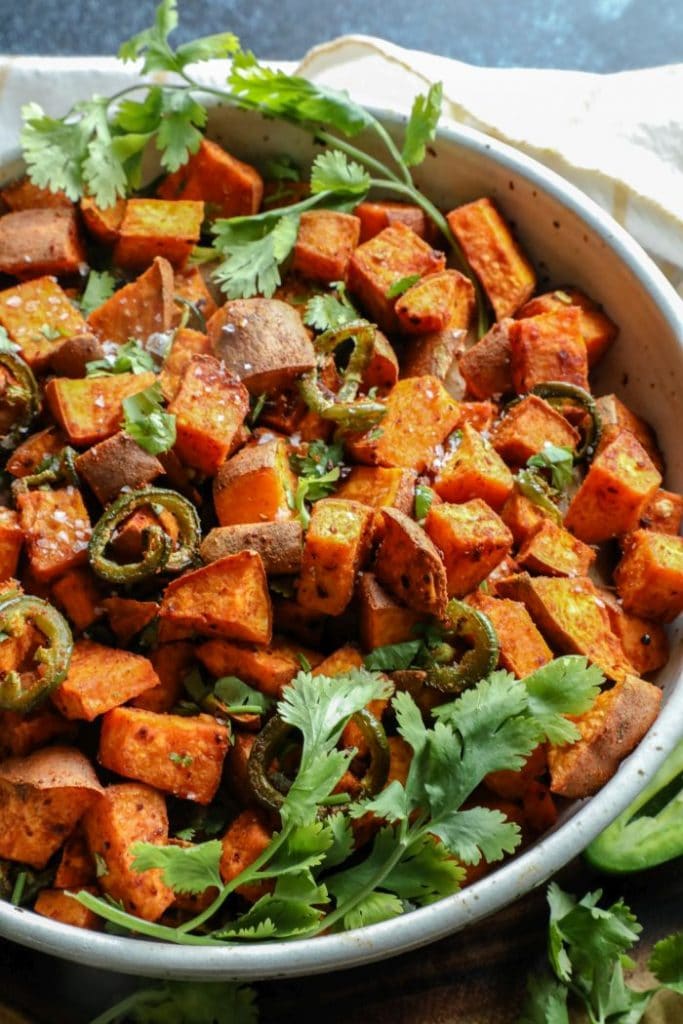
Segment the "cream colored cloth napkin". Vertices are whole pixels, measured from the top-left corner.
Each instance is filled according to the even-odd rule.
[[[331,86],[347,90],[359,102],[407,113],[415,94],[434,81],[443,81],[445,120],[461,122],[515,146],[573,182],[607,210],[649,251],[683,297],[683,64],[607,75],[555,70],[482,68],[418,51],[407,50],[378,38],[348,35],[316,47],[298,64],[279,65]],[[122,65],[113,58],[17,58],[0,58],[0,155],[17,147],[21,105],[33,98],[54,116],[62,113],[74,100],[95,93],[106,94],[127,84],[135,73],[134,65]],[[199,65],[196,76],[206,82],[225,78],[225,64]]]

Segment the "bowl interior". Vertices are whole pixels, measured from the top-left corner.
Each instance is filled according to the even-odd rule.
[[[456,126],[441,132],[416,176],[421,187],[444,209],[483,195],[492,195],[514,226],[523,245],[535,263],[542,286],[576,285],[601,303],[620,327],[619,339],[599,369],[594,385],[598,394],[613,391],[655,427],[667,459],[667,487],[683,492],[683,451],[676,441],[683,417],[683,327],[680,301],[654,265],[621,228],[573,187],[528,158],[472,130]],[[96,933],[85,933],[0,902],[0,934],[49,953],[107,969],[161,977],[205,979],[292,976],[348,967],[404,952],[456,930],[500,908],[542,882],[572,858],[624,808],[648,780],[680,736],[683,706],[681,627],[671,628],[672,657],[658,679],[665,689],[664,708],[657,723],[611,781],[593,798],[573,807],[560,826],[522,854],[461,893],[399,919],[359,931],[295,942],[219,948],[178,947]],[[210,115],[209,134],[237,156],[260,165],[269,157],[285,152],[305,165],[319,151],[306,134],[289,124],[261,119],[259,115],[219,106]],[[0,181],[16,176],[21,166],[14,154],[0,154]],[[400,135],[401,118],[383,113],[388,129]],[[372,151],[373,139],[359,140]]]

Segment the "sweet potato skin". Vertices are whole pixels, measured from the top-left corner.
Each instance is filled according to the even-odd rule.
[[[204,805],[212,801],[220,782],[222,767],[229,743],[228,728],[208,715],[188,717],[158,713],[138,708],[116,707],[103,716],[98,758],[102,765],[122,776],[146,783],[163,792]]]
[[[329,497],[315,503],[305,539],[297,596],[300,605],[310,611],[339,616],[347,606],[353,595],[357,571],[363,566],[369,552],[374,515],[368,507],[357,502]]]
[[[123,488],[136,488],[149,483],[163,473],[163,467],[157,458],[140,447],[133,439],[123,432],[118,432],[79,455],[76,461],[76,468],[79,476],[83,477],[101,504],[105,505],[118,495]]]
[[[242,524],[215,528],[209,532],[202,543],[200,553],[203,561],[208,564],[226,556],[250,549],[256,551],[262,558],[266,575],[285,575],[297,573],[301,567],[303,547],[303,530],[297,519],[287,522],[273,522]]]
[[[467,385],[469,393],[476,398],[485,399],[509,393],[513,390],[509,328],[513,321],[509,318],[504,318],[497,323],[475,344],[458,357],[459,369]]]
[[[148,689],[159,684],[159,680],[149,660],[141,656],[126,651],[110,648],[83,638],[75,643],[67,677],[52,694],[52,702],[66,718],[91,721],[112,708],[124,703]]]
[[[10,860],[22,862],[41,870],[61,845],[83,815],[101,795],[102,789],[89,761],[79,750],[69,747],[55,746],[39,750],[25,757],[6,760],[0,764],[0,856]]]
[[[401,603],[418,612],[441,615],[447,602],[447,581],[446,570],[438,550],[422,528],[409,517],[395,509],[383,509],[384,535],[377,552],[376,575],[379,582]]]
[[[683,610],[683,537],[646,530],[636,530],[628,539],[624,547],[624,553],[614,573],[614,580],[625,611],[646,618],[670,622]]]
[[[476,499],[462,504],[441,503],[431,507],[425,522],[425,531],[442,555],[447,575],[448,596],[462,598],[482,582],[512,549],[512,535],[500,518],[484,501]]]
[[[283,522],[294,518],[290,506],[296,487],[296,479],[289,465],[287,443],[282,437],[246,446],[221,466],[214,480],[213,491],[214,506],[220,526],[257,523],[266,521]]]

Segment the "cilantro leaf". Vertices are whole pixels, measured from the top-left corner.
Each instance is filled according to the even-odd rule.
[[[528,996],[518,1024],[570,1024],[570,1020],[567,1007],[568,989],[560,982],[554,979],[547,974],[531,974],[527,982]]]
[[[140,872],[154,868],[161,869],[164,883],[177,893],[201,893],[213,886],[221,888],[223,884],[219,869],[222,852],[222,842],[215,839],[191,847],[163,846],[145,842],[137,842],[130,847],[134,858],[132,865],[134,870]]]
[[[369,812],[380,818],[389,822],[393,822],[407,819],[412,809],[406,792],[402,784],[397,780],[393,780],[374,797],[349,808],[349,815],[354,818],[360,818]]]
[[[435,492],[427,485],[418,483],[415,488],[414,511],[416,520],[421,524],[424,522],[436,496]]]
[[[416,96],[406,128],[402,155],[404,163],[408,166],[416,166],[424,160],[427,143],[434,140],[441,111],[443,92],[442,83],[436,83],[431,86],[426,94]]]
[[[326,855],[335,840],[332,831],[318,821],[305,825],[300,825],[291,831],[261,873],[265,877],[283,876],[289,874],[298,874],[303,870],[318,866],[326,859]]]
[[[133,995],[126,997],[95,1020],[92,1024],[151,1024],[198,1024],[205,1021],[214,1024],[257,1024],[258,1016],[255,990],[240,983],[228,982],[203,983],[176,981],[167,981],[162,984],[137,990]]]
[[[118,57],[125,62],[143,58],[142,72],[161,70],[171,71],[176,70],[173,52],[168,42],[168,37],[177,26],[178,20],[176,0],[162,0],[156,9],[154,25],[142,31],[120,45]]]
[[[559,491],[563,491],[572,483],[573,477],[574,453],[570,448],[557,446],[546,441],[541,451],[527,460],[527,467],[539,469],[549,470],[551,475],[551,481],[554,488]]]
[[[156,139],[156,145],[161,154],[161,164],[167,171],[174,172],[186,163],[191,154],[196,153],[202,140],[202,134],[199,129],[205,126],[208,112],[187,92],[174,91],[163,93],[162,112]]]
[[[291,507],[295,509],[304,528],[308,526],[311,518],[305,505],[307,501],[312,503],[333,493],[341,474],[340,464],[343,458],[343,446],[339,443],[328,445],[320,439],[309,444],[305,454],[290,456],[290,463],[292,470],[299,475],[296,490],[290,502]]]
[[[156,383],[146,389],[123,400],[124,419],[123,430],[145,450],[151,454],[158,454],[169,450],[176,442],[176,425],[175,416],[164,411],[161,404],[162,396],[160,385]]]
[[[80,299],[80,306],[83,313],[86,317],[113,295],[115,288],[115,278],[110,272],[106,271],[99,272],[92,269],[89,273],[85,288]]]
[[[420,274],[413,274],[400,278],[386,290],[386,298],[392,300],[399,297],[420,280]]]
[[[340,327],[359,319],[359,314],[346,297],[344,292],[340,289],[336,295],[331,294],[315,295],[308,301],[305,307],[303,318],[305,324],[321,332]]]
[[[86,377],[113,375],[124,373],[139,374],[156,370],[156,364],[151,354],[135,339],[131,339],[124,344],[118,347],[115,352],[106,355],[101,359],[86,363]]]
[[[683,995],[683,932],[678,932],[657,942],[653,948],[647,965],[659,982],[667,988]]]
[[[335,192],[348,193],[359,198],[363,197],[368,192],[371,183],[369,174],[361,165],[348,159],[346,155],[338,150],[330,149],[318,155],[313,164],[310,181],[312,193]]]
[[[265,894],[244,914],[233,925],[221,929],[214,933],[215,938],[226,939],[259,940],[266,938],[290,938],[306,932],[313,926],[319,923],[322,917],[322,908],[313,906],[309,900],[284,895],[277,884],[275,892]],[[323,902],[324,889],[320,889],[319,901]]]
[[[551,743],[558,744],[573,742],[581,737],[577,728],[565,715],[579,715],[590,709],[599,693],[604,677],[597,666],[590,665],[585,657],[570,655],[555,659],[528,676],[523,680],[528,696],[528,708]]]
[[[0,324],[0,351],[16,352],[20,351],[20,347],[12,341],[6,329]]]
[[[310,521],[310,515],[305,505],[306,501],[313,503],[332,494],[335,489],[335,485],[340,477],[341,469],[337,466],[322,476],[301,477],[298,481],[296,490],[293,500],[293,506],[303,527],[307,528]]]
[[[447,849],[465,864],[478,864],[483,857],[489,863],[502,859],[505,854],[514,852],[521,840],[521,833],[518,825],[507,820],[504,814],[498,810],[482,807],[476,807],[453,812],[445,805],[440,807],[437,803],[433,812],[437,823],[429,825],[431,833],[441,839]]]
[[[343,918],[343,929],[350,930],[364,927],[400,916],[404,910],[402,902],[394,894],[375,891],[368,894],[349,911]]]
[[[268,179],[278,181],[289,181],[296,182],[300,181],[302,174],[301,169],[289,154],[284,153],[270,159],[266,162],[265,169],[265,175]]]
[[[383,646],[375,649],[364,657],[364,665],[368,670],[379,671],[394,671],[408,668],[414,661],[416,656],[423,646],[423,640],[407,641]]]
[[[255,707],[259,708],[261,712],[267,712],[272,706],[272,700],[259,691],[251,687],[235,676],[225,676],[216,680],[213,690],[214,695],[225,705],[232,709],[239,709],[240,705]]]
[[[240,47],[239,39],[232,32],[222,32],[199,38],[178,46],[175,53],[176,66],[178,70],[190,64],[225,58],[233,55],[239,51]]]
[[[454,859],[449,850],[430,835],[424,835],[412,845],[407,853],[391,870],[384,879],[383,885],[395,893],[403,900],[423,906],[459,891],[466,874],[462,866]]]
[[[290,457],[291,468],[297,474],[303,476],[315,476],[322,478],[329,470],[342,463],[344,455],[343,445],[337,442],[329,445],[320,439],[307,444],[304,454],[295,454]]]
[[[216,237],[214,246],[223,259],[215,271],[215,279],[229,298],[246,298],[259,294],[270,298],[281,282],[279,268],[292,251],[297,238],[299,218],[296,214],[288,213],[282,216],[276,214],[254,218],[236,218],[215,221],[212,229]]]
[[[79,120],[62,120],[49,117],[37,103],[32,102],[22,107],[23,128],[21,134],[21,145],[30,178],[38,186],[56,191],[63,190],[72,201],[77,201],[83,193],[83,176],[82,167],[87,151],[87,137]]]
[[[330,833],[331,843],[325,854],[324,866],[326,869],[341,864],[351,855],[355,845],[354,835],[347,817],[341,813],[335,813],[327,818],[326,823]]]

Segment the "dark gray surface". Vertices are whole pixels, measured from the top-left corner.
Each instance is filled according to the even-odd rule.
[[[381,35],[405,46],[432,51],[479,65],[557,67],[604,72],[683,61],[683,1],[679,0],[483,0],[447,0],[443,2],[396,0],[389,4],[357,0],[195,0],[181,0],[180,40],[226,29],[236,32],[246,46],[264,58],[297,58],[312,45],[346,32]],[[121,40],[152,22],[155,0],[120,0],[112,5],[101,0],[26,0],[0,0],[0,51],[12,53],[65,54],[113,53]]]

